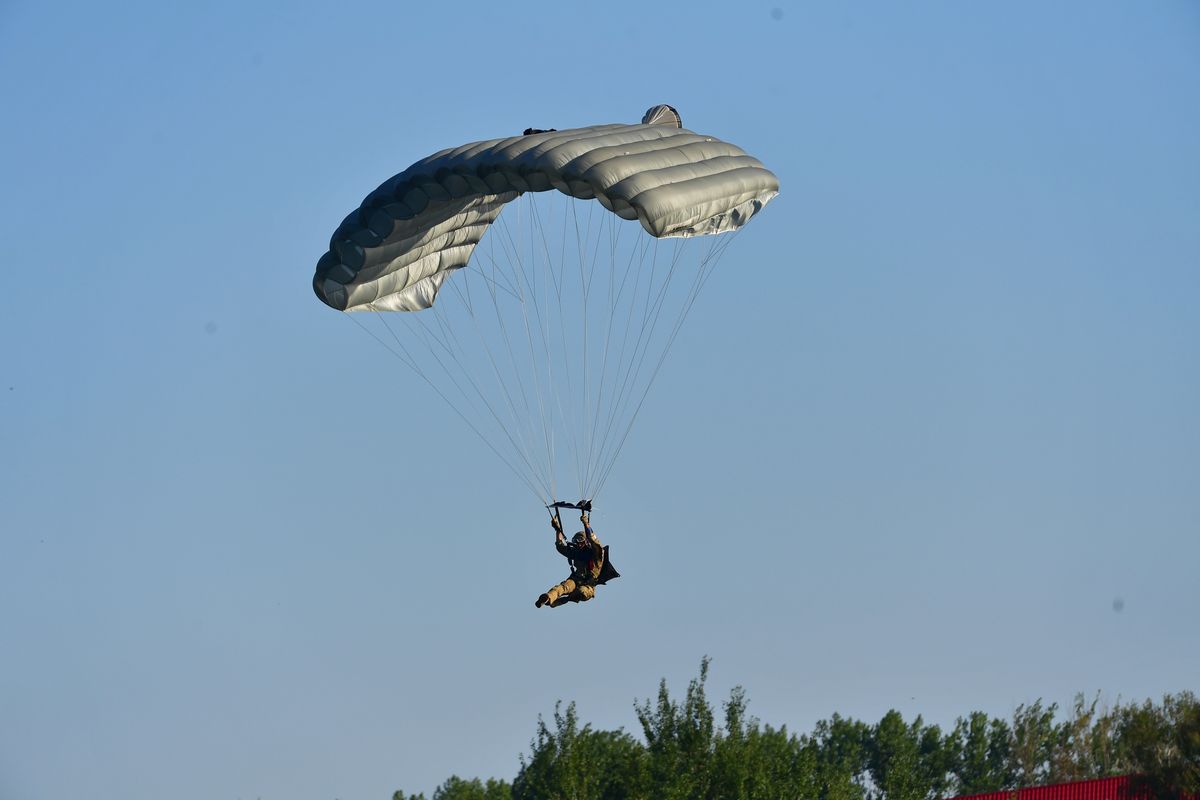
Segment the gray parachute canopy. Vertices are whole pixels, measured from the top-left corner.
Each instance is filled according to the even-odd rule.
[[[449,273],[467,265],[475,246],[506,203],[524,193],[556,190],[579,199],[594,199],[623,219],[639,221],[647,233],[657,238],[717,234],[738,229],[779,193],[779,180],[758,161],[734,145],[683,129],[678,113],[668,105],[651,107],[640,124],[611,124],[487,140],[444,150],[415,163],[377,188],[340,225],[331,238],[329,250],[318,262],[312,285],[318,297],[329,306],[343,311],[413,311],[431,307]]]

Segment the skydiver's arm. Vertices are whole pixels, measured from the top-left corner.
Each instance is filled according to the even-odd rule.
[[[580,519],[584,527],[584,532],[589,544],[599,544],[599,540],[595,536],[593,529],[590,526],[590,521],[588,511],[582,511]]]
[[[589,557],[592,563],[598,564],[602,564],[605,557],[604,547],[603,546],[590,525],[589,513],[586,509],[581,511],[580,519],[584,527],[584,532],[586,539],[586,547],[589,552]]]
[[[555,532],[555,545],[557,550],[565,556],[569,556],[566,550],[567,545],[560,518],[556,510],[554,514],[551,518],[551,525]]]

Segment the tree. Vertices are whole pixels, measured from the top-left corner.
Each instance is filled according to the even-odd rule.
[[[865,800],[866,791],[863,780],[866,770],[866,743],[871,731],[864,723],[845,719],[835,713],[830,720],[819,721],[809,742],[814,746],[817,765],[817,781],[820,800]]]
[[[952,773],[954,762],[954,753],[949,735],[944,735],[938,725],[921,726],[921,719],[919,715],[916,722],[920,730],[920,762],[924,780],[928,788],[929,796],[935,798],[948,796],[952,785]]]
[[[1036,786],[1046,782],[1050,772],[1050,764],[1058,743],[1059,732],[1054,723],[1057,703],[1044,708],[1040,698],[1031,705],[1019,705],[1013,714],[1010,755],[1017,786]]]
[[[530,758],[520,757],[521,768],[510,790],[513,800],[621,800],[640,796],[644,778],[644,754],[642,746],[623,731],[594,731],[588,724],[580,728],[574,702],[563,711],[560,703],[555,706],[553,731],[539,715],[537,734],[531,744]]]
[[[646,741],[648,778],[654,797],[664,800],[691,800],[708,796],[712,774],[712,763],[715,751],[715,732],[713,711],[707,700],[704,687],[707,677],[709,658],[702,659],[699,677],[689,682],[682,707],[670,698],[665,679],[661,681],[656,703],[634,704]]]
[[[717,732],[709,797],[719,800],[766,800],[770,798],[815,798],[819,793],[816,750],[788,733],[786,728],[761,727],[757,719],[746,716],[747,701],[744,690],[736,686],[724,706],[725,718],[723,730]]]
[[[1099,709],[1099,693],[1088,703],[1083,693],[1075,695],[1070,717],[1057,727],[1056,746],[1051,760],[1049,778],[1050,782],[1065,782],[1097,778],[1117,774],[1117,759],[1115,733],[1116,717],[1113,712]]]
[[[1149,700],[1140,706],[1128,706],[1121,711],[1118,723],[1120,751],[1140,777],[1139,783],[1156,797],[1167,800],[1200,793],[1200,702],[1190,691],[1176,695],[1166,695],[1160,709]]]
[[[462,779],[457,776],[452,776],[433,792],[433,800],[511,800],[512,795],[511,788],[506,782],[489,779],[485,783],[476,778],[469,780]]]
[[[740,798],[751,797],[760,778],[761,765],[755,762],[758,724],[756,719],[746,717],[747,700],[741,687],[736,687],[732,690],[730,699],[725,705],[725,718],[724,733],[716,739],[713,760],[713,777],[711,783],[713,794],[719,797]]]
[[[884,800],[923,800],[942,796],[948,787],[948,776],[953,765],[952,750],[947,749],[948,737],[943,737],[938,726],[924,726],[920,715],[912,724],[906,724],[899,712],[891,709],[871,731],[866,741],[867,767],[874,789],[872,796]]]
[[[952,756],[952,770],[954,777],[954,793],[964,795],[998,791],[1015,785],[1015,776],[1011,763],[1012,734],[1009,725],[1003,719],[991,719],[984,712],[975,711],[966,718],[959,718],[947,744]]]
[[[514,782],[451,777],[434,791],[433,800],[773,800],[784,797],[811,800],[932,800],[954,794],[975,794],[1119,774],[1140,773],[1141,788],[1158,800],[1180,800],[1182,795],[1200,795],[1200,702],[1190,691],[1164,697],[1163,702],[1101,708],[1099,699],[1077,695],[1065,721],[1056,721],[1058,707],[1037,702],[1017,707],[1010,721],[975,712],[957,720],[949,735],[918,717],[909,723],[894,709],[873,726],[836,715],[818,722],[810,735],[792,736],[785,727],[776,729],[749,715],[745,690],[736,686],[723,706],[721,725],[706,695],[709,660],[706,656],[682,699],[674,699],[662,679],[656,698],[633,704],[646,743],[621,730],[599,731],[580,723],[574,703],[556,703],[551,724],[538,716],[537,731]],[[425,800],[424,796],[396,791],[392,800]]]

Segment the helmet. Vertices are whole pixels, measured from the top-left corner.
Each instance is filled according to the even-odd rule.
[[[578,545],[586,544],[587,539],[584,531],[579,531],[573,535],[573,542]]]

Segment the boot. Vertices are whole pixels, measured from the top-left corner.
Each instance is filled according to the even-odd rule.
[[[539,597],[535,603],[535,608],[540,608],[544,605],[550,603],[550,599],[547,593],[542,593]]]

